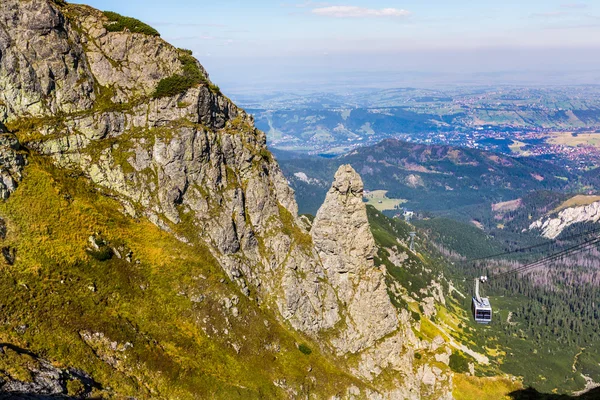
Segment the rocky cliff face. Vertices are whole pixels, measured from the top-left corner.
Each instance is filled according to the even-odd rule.
[[[267,150],[265,135],[253,127],[251,118],[222,95],[211,91],[208,84],[192,88],[178,96],[155,99],[149,96],[160,80],[181,71],[180,51],[156,37],[126,32],[108,32],[104,27],[107,18],[100,12],[84,6],[73,6],[68,9],[69,19],[48,1],[37,0],[30,2],[2,2],[5,31],[3,38],[0,99],[7,124],[15,127],[30,149],[51,158],[61,167],[81,170],[95,183],[118,196],[126,212],[133,217],[144,216],[168,232],[185,218],[189,222],[188,233],[198,235],[209,241],[230,277],[239,283],[244,292],[274,293],[282,274],[297,287],[302,284],[289,277],[299,268],[313,275],[316,268],[308,253],[300,250],[291,237],[272,233],[282,231],[281,213],[296,215],[297,207],[291,190]],[[307,295],[296,299],[280,299],[285,315],[306,331],[319,328],[322,301],[309,289],[313,306],[308,304]],[[308,318],[296,315],[298,310],[313,314]],[[264,248],[259,249],[259,235]],[[13,187],[7,176],[7,187]]]
[[[378,340],[398,328],[397,312],[391,302],[386,290],[383,271],[375,266],[373,260],[376,250],[374,239],[367,220],[366,207],[363,201],[363,182],[350,165],[343,165],[338,170],[331,188],[313,223],[311,233],[313,241],[328,280],[334,289],[346,315],[338,336],[332,341],[340,353],[357,352],[371,346]]]
[[[532,223],[529,227],[530,230],[539,230],[544,237],[551,239],[557,238],[563,231],[565,229],[572,225],[579,223],[592,222],[594,223],[600,221],[600,202],[595,202],[589,205],[566,208],[555,215],[546,218],[542,218]]]
[[[309,233],[297,219],[297,208],[293,193],[267,148],[265,134],[254,128],[252,118],[212,86],[204,69],[194,61],[204,80],[175,96],[152,96],[160,80],[185,72],[184,50],[174,48],[158,37],[128,32],[108,32],[106,15],[87,6],[59,5],[49,0],[4,0],[0,6],[0,122],[7,127],[0,138],[0,197],[7,199],[22,178],[26,162],[24,148],[35,158],[47,161],[66,174],[83,175],[103,195],[119,201],[123,213],[133,220],[147,219],[185,244],[204,243],[231,281],[235,282],[242,294],[262,308],[279,310],[279,319],[339,356],[357,355],[350,368],[358,378],[371,382],[387,370],[399,372],[402,378],[393,378],[393,389],[365,392],[361,395],[416,398],[421,395],[447,396],[452,381],[440,371],[432,375],[430,367],[414,366],[412,348],[422,345],[412,332],[408,311],[399,312],[389,299],[383,269],[374,264],[375,245],[362,199],[363,182],[350,166],[341,167]],[[424,390],[419,379],[425,375],[429,378]],[[275,386],[294,392],[283,381]]]
[[[0,132],[0,198],[7,199],[12,192],[16,189],[18,183],[22,177],[22,170],[25,164],[25,157],[22,153],[20,144],[14,135]]]

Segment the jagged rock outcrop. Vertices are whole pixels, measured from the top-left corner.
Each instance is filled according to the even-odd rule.
[[[10,121],[27,115],[42,116],[52,113],[71,112],[89,109],[93,104],[95,98],[93,77],[86,65],[84,52],[77,32],[73,30],[64,15],[51,3],[45,0],[17,1],[10,0],[0,3],[0,110],[0,119]]]
[[[371,394],[370,398],[417,399],[433,395],[440,399],[451,398],[450,390],[452,383],[451,377],[441,369],[415,363],[414,350],[428,345],[417,338],[412,330],[410,314],[405,310],[399,311],[391,302],[385,280],[385,267],[374,265],[374,256],[377,250],[374,238],[370,228],[363,196],[363,183],[360,177],[350,165],[341,165],[337,171],[332,185],[312,224],[310,232],[327,280],[333,287],[340,305],[331,344],[340,355],[352,353],[357,354],[357,361],[353,369],[354,374],[368,381],[374,381],[385,371],[396,371],[402,378],[402,384],[397,380],[395,389],[378,394]],[[446,355],[450,351],[443,342],[435,349]]]
[[[360,379],[372,382],[386,371],[393,371],[403,378],[394,378],[395,390],[368,394],[373,398],[416,398],[431,391],[421,387],[420,377],[443,398],[452,382],[445,373],[414,363],[413,348],[421,345],[412,331],[408,310],[398,311],[388,296],[384,267],[373,264],[376,247],[363,201],[363,183],[351,166],[341,166],[326,199],[312,225],[299,222],[294,194],[267,148],[265,134],[254,127],[252,118],[211,85],[205,70],[195,62],[204,80],[178,94],[164,97],[153,95],[158,82],[184,70],[182,55],[187,53],[170,45],[158,37],[128,32],[109,32],[105,27],[108,18],[101,12],[82,5],[59,6],[51,0],[4,0],[0,5],[0,123],[8,127],[0,136],[0,197],[7,198],[22,178],[25,159],[19,141],[31,152],[59,167],[87,178],[100,193],[115,199],[123,206],[123,213],[134,218],[145,218],[187,245],[207,248],[248,300],[278,311],[280,319],[319,342],[325,351],[332,351],[341,356],[354,354],[350,372]],[[114,345],[106,334],[80,330],[80,337],[102,361],[117,369],[128,362],[124,352],[130,347]],[[194,296],[194,303],[202,302],[205,294]],[[238,307],[231,307],[233,313],[237,318]]]
[[[398,321],[395,308],[392,304],[386,290],[383,271],[375,267],[373,260],[376,249],[375,242],[369,226],[365,205],[363,201],[363,184],[359,175],[348,165],[342,165],[338,170],[324,203],[318,212],[312,226],[311,235],[328,280],[333,287],[342,306],[344,320],[340,328],[340,335],[332,341],[340,353],[357,352],[366,348],[398,327]]]
[[[577,223],[594,222],[600,222],[600,202],[595,202],[588,205],[567,208],[557,213],[556,215],[540,219],[530,224],[529,229],[532,230],[540,230],[542,236],[551,239],[555,239],[568,227]]]
[[[84,372],[78,370],[59,368],[44,360],[24,350],[3,344],[0,348],[0,362],[11,365],[13,371],[20,371],[13,376],[9,373],[0,377],[0,398],[28,398],[25,394],[48,395],[57,395],[61,397],[67,395],[79,398],[89,396],[93,389],[100,387],[93,379]],[[26,373],[23,367],[27,365],[28,369]]]
[[[145,216],[186,243],[198,237],[210,244],[209,248],[232,280],[238,283],[245,295],[253,294],[260,301],[274,301],[283,316],[297,329],[312,333],[332,327],[338,307],[333,288],[318,281],[324,274],[311,246],[309,235],[296,225],[297,207],[292,190],[266,148],[266,135],[254,128],[252,118],[219,92],[214,92],[207,81],[172,97],[153,98],[151,94],[160,80],[182,71],[182,52],[157,37],[127,32],[108,32],[105,27],[107,20],[103,13],[86,6],[69,5],[67,16],[48,0],[25,2],[10,0],[1,5],[3,40],[0,67],[0,107],[4,122],[24,140],[29,149],[52,159],[58,166],[82,171],[90,180],[121,201],[125,212],[134,217]],[[27,74],[17,74],[15,65],[19,63]],[[205,70],[196,62],[201,74],[208,78]]]
[[[0,129],[0,199],[7,199],[16,188],[22,177],[22,170],[26,163],[25,156],[20,151],[21,149],[20,144],[15,136],[11,134],[3,133]]]

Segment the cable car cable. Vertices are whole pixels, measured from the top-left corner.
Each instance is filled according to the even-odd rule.
[[[600,238],[596,236],[596,238],[583,242],[579,244],[563,250],[527,264],[516,267],[510,270],[495,274],[490,277],[497,278],[511,273],[518,272],[523,272],[530,269],[540,266],[547,262],[556,260],[562,258],[567,255],[573,255],[582,252],[588,248],[600,243]]]
[[[574,255],[586,250],[596,244],[600,243],[600,239],[597,239],[585,242],[573,247],[535,261],[531,263],[523,265],[512,270],[513,271],[519,271],[528,269],[536,267],[542,265],[547,262],[557,260],[565,257]],[[501,274],[509,273],[507,272]]]
[[[492,276],[496,278],[515,272],[520,272],[540,266],[547,262],[557,260],[564,257],[568,255],[573,255],[579,253],[596,244],[600,243],[600,239],[596,238],[595,240],[585,242],[578,245],[554,254],[542,258],[533,262],[519,266],[510,270],[499,273]]]
[[[510,251],[486,256],[472,259],[465,260],[464,262],[470,262],[488,259],[512,254],[545,246],[561,241],[566,241],[598,232],[600,231],[600,228],[596,228],[582,233],[572,235],[567,237],[561,238],[556,238],[552,240],[539,244],[517,249]]]

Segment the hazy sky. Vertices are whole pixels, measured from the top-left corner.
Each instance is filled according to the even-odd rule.
[[[339,80],[345,77],[396,75],[404,72],[411,76],[430,73],[464,74],[506,72],[526,72],[539,79],[537,71],[560,78],[560,72],[578,73],[586,70],[587,82],[597,78],[588,71],[600,70],[600,1],[509,0],[386,0],[325,2],[309,1],[227,0],[213,1],[172,0],[168,1],[136,0],[89,0],[84,2],[102,10],[111,10],[143,20],[158,29],[164,38],[177,46],[192,49],[217,83],[230,86],[253,79],[257,82],[300,82],[310,78]]]

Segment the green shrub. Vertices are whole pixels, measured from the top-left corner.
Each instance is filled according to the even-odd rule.
[[[264,160],[269,161],[271,160],[271,153],[265,148],[261,148],[261,149],[259,152],[259,153]]]
[[[179,59],[183,66],[183,75],[187,77],[197,83],[206,82],[206,80],[203,75],[199,68],[196,60],[191,54],[184,50],[182,55],[181,53]]]
[[[209,88],[212,92],[216,94],[220,93],[220,89],[218,85],[215,85],[211,83],[210,85],[209,83]]]
[[[449,366],[452,371],[459,373],[464,373],[469,371],[468,363],[468,359],[459,352],[453,352],[450,357],[449,362]]]
[[[300,344],[298,347],[299,351],[306,355],[310,355],[312,352],[312,351],[308,346],[304,344]]]
[[[170,97],[182,93],[195,86],[202,83],[207,84],[210,90],[214,93],[220,93],[220,89],[218,86],[208,82],[200,69],[196,60],[192,55],[192,51],[185,49],[179,49],[180,53],[179,60],[182,64],[183,68],[183,74],[176,74],[163,79],[159,82],[153,95],[154,98]]]
[[[423,357],[422,356],[420,353],[416,352],[414,354],[414,358],[418,360],[419,360]]]
[[[420,314],[417,312],[411,311],[412,316],[415,321],[420,321],[421,319],[421,314]]]
[[[145,34],[151,36],[160,36],[160,34],[157,30],[146,24],[134,18],[128,17],[123,16],[117,13],[109,11],[105,11],[104,14],[108,19],[109,23],[104,25],[105,29],[106,29],[110,32],[121,32],[127,29],[134,33],[138,33]]]
[[[73,379],[75,380],[69,380],[66,385],[67,393],[70,396],[79,396],[85,393],[85,386],[79,380]]]
[[[162,79],[158,84],[153,95],[154,98],[170,97],[184,92],[192,87],[196,84],[194,81],[189,78],[182,75],[176,75],[178,74]]]
[[[95,259],[102,262],[102,261],[106,261],[111,259],[113,255],[113,253],[111,249],[107,246],[102,246],[97,250],[92,250],[88,249],[87,252],[90,255]]]

